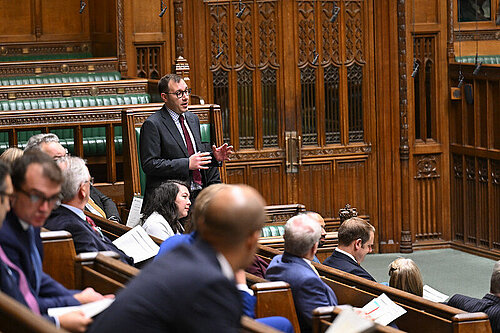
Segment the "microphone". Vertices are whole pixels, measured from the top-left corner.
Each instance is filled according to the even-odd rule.
[[[165,13],[167,9],[167,7],[164,3],[163,0],[161,0],[160,12],[159,17],[162,17]]]
[[[418,73],[420,64],[415,60],[414,62],[413,71],[411,75],[411,77],[415,78]]]
[[[238,8],[240,10],[236,13],[236,17],[240,19],[243,14],[246,8],[246,7],[243,3],[243,7],[241,2],[240,0]]]
[[[319,54],[317,52],[313,60],[312,64],[315,65],[316,65],[317,62],[319,58]]]
[[[477,63],[477,64],[473,72],[473,75],[478,75],[478,74],[480,71],[482,64],[482,62],[481,62]]]
[[[461,88],[464,82],[464,77],[462,72],[460,70],[459,75],[458,89],[459,88]]]
[[[334,3],[334,9],[333,7],[332,15],[330,19],[330,22],[333,23],[335,22],[337,18],[340,11],[340,7],[337,7]]]
[[[219,47],[219,52],[218,53],[215,57],[215,59],[219,59],[220,57],[223,53],[223,49],[220,49]]]
[[[82,0],[80,2],[80,8],[79,13],[82,14],[86,6],[86,3]]]

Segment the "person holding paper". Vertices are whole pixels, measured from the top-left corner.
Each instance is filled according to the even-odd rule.
[[[423,281],[422,276],[418,267],[413,260],[405,258],[396,258],[389,266],[389,286],[414,294],[418,296],[423,296]]]
[[[9,206],[13,209],[7,214],[0,231],[0,246],[4,255],[1,262],[7,265],[1,273],[2,290],[30,308],[34,313],[38,313],[67,329],[74,332],[83,332],[92,320],[86,317],[80,311],[72,312],[57,318],[47,316],[47,309],[53,307],[74,306],[104,299],[102,295],[89,288],[81,292],[68,290],[42,271],[43,250],[40,235],[40,229],[53,208],[59,204],[62,178],[61,172],[52,158],[40,151],[27,152],[14,163],[12,170],[12,185],[9,185],[9,177],[3,177],[4,186],[0,186],[1,196],[0,217],[4,217]],[[5,285],[7,278],[14,279]]]
[[[267,269],[266,278],[272,281],[284,281],[290,284],[295,305],[299,321],[301,332],[311,332],[312,328],[312,311],[316,308],[322,306],[334,306],[338,304],[336,295],[331,288],[322,281],[317,271],[311,263],[317,250],[321,234],[321,228],[319,224],[306,214],[301,214],[293,217],[287,221],[285,226],[284,241],[285,250],[283,255],[278,255],[273,258]]]
[[[500,333],[500,261],[497,261],[494,266],[490,281],[490,292],[485,295],[482,299],[480,299],[458,294],[453,295],[447,303],[449,305],[468,312],[485,312],[488,316],[493,333]]]
[[[62,200],[61,206],[54,210],[45,223],[45,227],[50,230],[65,230],[71,233],[73,238],[77,254],[84,252],[109,251],[114,251],[120,255],[120,260],[131,265],[134,263],[133,259],[117,248],[101,231],[90,218],[85,215],[84,210],[89,198],[92,179],[86,166],[84,160],[78,157],[67,156],[58,160],[59,165],[63,171],[63,182],[61,190]]]
[[[325,260],[323,264],[372,281],[377,282],[367,271],[360,266],[367,254],[373,252],[374,236],[375,229],[369,222],[357,217],[353,217],[343,222],[338,230],[338,247],[333,251],[332,255]]]
[[[191,194],[191,199],[193,203],[198,193],[204,188],[212,184],[221,182],[218,168],[222,162],[229,159],[233,147],[225,144],[217,148],[214,144],[211,149],[208,144],[201,142],[200,122],[197,115],[188,111],[189,99],[191,90],[180,76],[173,74],[167,74],[161,78],[158,84],[160,96],[165,103],[163,107],[148,118],[142,125],[140,135],[140,158],[146,177],[146,186],[144,196],[144,206],[149,201],[154,189],[167,180],[178,179],[189,183]]]
[[[190,192],[187,184],[181,181],[175,180],[169,180],[155,189],[151,198],[144,209],[142,220],[142,227],[148,234],[158,238],[164,240],[176,234],[183,234],[184,228],[179,219],[186,217],[188,215],[191,204],[190,197]]]

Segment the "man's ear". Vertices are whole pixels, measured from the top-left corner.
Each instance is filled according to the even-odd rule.
[[[354,250],[359,250],[362,246],[362,240],[359,238],[355,240],[354,243]]]
[[[258,230],[252,233],[251,233],[247,239],[246,245],[249,250],[253,250],[255,247],[257,243],[260,236],[261,232],[262,231]]]

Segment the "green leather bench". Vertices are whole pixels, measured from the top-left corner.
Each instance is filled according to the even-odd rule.
[[[484,64],[500,64],[500,55],[479,55],[477,60],[479,61],[477,62],[481,62]],[[455,61],[462,63],[470,63],[475,64],[476,62],[476,56],[474,55],[472,56],[467,56],[455,57]]]
[[[43,60],[48,60],[71,59],[77,59],[92,58],[92,54],[89,52],[78,52],[80,53],[74,52],[76,53],[65,53],[43,54],[39,55],[35,54],[18,55],[4,56],[0,56],[0,62],[15,61]]]
[[[264,226],[261,231],[261,237],[281,236],[285,235],[284,234],[284,225],[278,225],[280,226],[274,225],[276,226]]]
[[[23,76],[1,77],[0,80],[0,86],[19,85],[44,84],[63,83],[93,82],[98,81],[114,81],[121,80],[121,74],[118,72],[100,72],[98,73],[81,73],[59,74],[28,76]]]
[[[113,105],[142,104],[150,103],[150,96],[147,94],[124,94],[122,95],[111,95],[89,96],[53,98],[14,100],[8,100],[0,101],[0,111],[28,110],[45,109],[70,108]]]

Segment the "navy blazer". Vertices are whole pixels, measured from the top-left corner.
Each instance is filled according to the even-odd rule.
[[[0,243],[6,254],[13,264],[20,268],[24,272],[32,290],[35,290],[35,273],[30,255],[31,251],[30,240],[27,231],[24,231],[16,215],[11,210],[7,215],[2,228],[0,230]],[[38,301],[41,313],[46,313],[47,309],[53,307],[81,305],[73,296],[73,293],[54,280],[46,273],[42,273],[39,295],[34,294]],[[39,228],[35,228],[35,244],[43,261],[43,250]]]
[[[106,218],[113,216],[121,223],[121,219],[116,205],[113,200],[105,195],[92,185],[90,187],[90,196],[96,205],[97,205],[103,210],[106,215]]]
[[[139,332],[143,333],[156,332],[238,332],[242,313],[242,308],[240,296],[234,281],[229,280],[223,275],[214,250],[210,245],[199,239],[193,245],[182,245],[163,255],[157,260],[146,266],[137,277],[130,282],[128,286],[119,293],[112,305],[99,316],[89,329],[88,333],[97,332],[101,333],[112,332]]]
[[[113,251],[119,254],[121,261],[133,265],[134,260],[116,247],[106,236],[101,237],[87,222],[82,220],[79,216],[64,206],[60,206],[51,213],[44,226],[48,229],[53,231],[60,230],[65,230],[71,233],[75,245],[75,249],[77,254],[84,252]]]
[[[348,256],[338,251],[334,250],[331,256],[326,259],[323,264],[343,271],[372,281],[377,282],[366,270],[361,267],[358,263]]]
[[[469,312],[484,312],[488,315],[493,333],[500,333],[500,298],[492,294],[487,293],[482,299],[479,299],[458,294],[451,297],[447,303],[450,306]]]
[[[144,201],[146,201],[148,196],[162,183],[168,180],[175,179],[186,181],[190,183],[192,180],[192,172],[189,168],[189,156],[186,145],[179,131],[164,105],[160,110],[151,115],[143,124],[141,128],[140,139],[140,154],[142,167],[146,175],[146,186],[144,196]],[[210,144],[201,143],[200,124],[198,117],[194,114],[188,111],[183,114],[194,138],[197,150],[204,152],[212,152]],[[212,159],[209,169],[201,169],[203,187],[216,183],[220,183],[220,177],[218,168],[219,164],[212,154]]]
[[[284,281],[290,284],[295,305],[299,321],[301,332],[311,332],[312,328],[312,311],[316,308],[322,306],[334,306],[338,304],[336,296],[332,289],[322,281],[318,275],[313,270],[303,259],[285,252],[284,254],[275,256],[269,265],[266,272],[266,278],[272,281]]]

